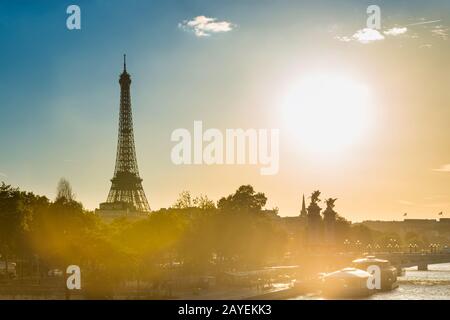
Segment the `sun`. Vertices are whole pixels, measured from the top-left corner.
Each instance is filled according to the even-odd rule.
[[[368,87],[343,76],[327,74],[316,74],[305,77],[291,87],[283,102],[283,117],[289,132],[303,147],[313,151],[322,152],[334,152],[347,149],[353,145],[362,141],[371,124],[373,108],[371,101]]]

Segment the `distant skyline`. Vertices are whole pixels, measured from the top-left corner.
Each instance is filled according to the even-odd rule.
[[[0,181],[53,198],[59,178],[64,177],[71,182],[77,199],[91,210],[106,200],[114,168],[119,112],[119,75],[122,70],[122,54],[127,53],[127,69],[132,78],[131,93],[138,164],[146,195],[153,210],[171,206],[184,189],[195,195],[205,194],[215,201],[234,192],[240,185],[249,184],[268,197],[267,208],[278,207],[282,216],[300,215],[303,193],[307,200],[312,191],[321,190],[323,198],[337,198],[336,211],[350,220],[402,220],[406,211],[409,218],[430,218],[449,217],[450,211],[450,59],[450,1],[376,1],[381,10],[381,28],[377,30],[366,27],[368,1],[286,1],[253,0],[232,2],[211,0],[165,1],[24,1],[0,2],[0,71]],[[231,129],[280,129],[280,163],[278,175],[262,176],[257,165],[208,165],[175,166],[171,160],[171,133],[180,127],[192,130],[195,120],[201,120],[206,128]],[[66,9],[71,3],[81,7],[82,29],[69,31],[66,27]]]

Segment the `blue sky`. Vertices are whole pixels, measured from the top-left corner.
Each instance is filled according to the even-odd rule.
[[[117,1],[23,1],[1,0],[0,5],[0,102],[0,180],[52,197],[58,179],[63,176],[71,181],[79,199],[90,209],[105,200],[113,172],[117,133],[119,94],[118,76],[122,67],[122,53],[128,53],[128,69],[132,76],[132,96],[138,161],[150,205],[154,208],[169,206],[181,191],[187,189],[195,193],[206,193],[214,199],[230,193],[242,183],[251,183],[268,194],[271,206],[278,206],[284,214],[295,214],[302,194],[320,188],[343,199],[342,208],[357,216],[371,193],[384,189],[385,185],[374,182],[354,205],[352,188],[327,181],[343,179],[335,173],[342,168],[342,163],[325,164],[304,154],[291,155],[292,142],[284,142],[285,165],[279,177],[262,178],[254,168],[175,168],[170,162],[170,134],[175,128],[192,127],[193,120],[202,120],[210,126],[220,128],[281,127],[276,106],[287,85],[305,70],[330,69],[351,75],[356,79],[372,83],[388,105],[400,97],[384,89],[402,79],[391,72],[398,66],[400,72],[427,74],[441,83],[447,79],[443,71],[449,65],[443,58],[449,53],[448,40],[428,32],[439,26],[445,31],[449,23],[450,5],[449,1],[377,1],[382,11],[383,27],[388,28],[429,20],[441,20],[427,28],[409,28],[407,35],[417,32],[418,37],[390,38],[375,44],[340,43],[335,36],[350,36],[363,27],[367,16],[364,11],[371,1],[295,1],[244,0],[240,1]],[[179,27],[180,22],[204,16],[232,23],[233,30],[201,37]],[[396,190],[401,193],[401,199],[386,198],[379,208],[372,208],[369,216],[376,216],[376,210],[393,212],[405,210],[396,201],[411,202],[423,190]],[[414,160],[414,166],[427,170],[450,162],[449,153],[424,150],[431,158]],[[437,141],[435,148],[444,145],[449,133],[429,110],[433,128],[443,128],[435,135],[419,135],[420,148],[430,140]],[[66,28],[66,9],[71,3],[81,7],[82,30],[70,31]],[[411,110],[408,116],[412,122],[423,117],[420,99],[399,103],[399,110]],[[439,176],[428,181],[434,195],[448,183],[448,178]],[[448,95],[439,98],[432,111],[447,115]],[[407,132],[410,122],[400,124],[402,112],[391,109],[392,115]],[[370,169],[353,161],[342,160],[354,171]],[[392,174],[387,164],[396,162],[386,153],[381,171]],[[403,143],[409,141],[407,135],[399,133],[392,141]],[[427,91],[443,92],[443,84],[434,86],[428,83]],[[418,146],[412,145],[400,155],[407,158]],[[367,164],[368,150],[361,146],[361,159]],[[418,215],[427,210],[423,203],[413,209]],[[399,91],[405,93],[419,85],[415,82]],[[418,126],[416,132],[431,132],[428,127]],[[371,150],[376,150],[383,143],[375,141]],[[379,130],[383,132],[392,124],[382,124]],[[411,175],[409,169],[395,181]],[[389,80],[383,81],[378,73],[384,73]],[[415,176],[411,181],[422,181],[423,176]],[[217,174],[225,178],[215,181]],[[447,198],[444,207],[450,208]]]

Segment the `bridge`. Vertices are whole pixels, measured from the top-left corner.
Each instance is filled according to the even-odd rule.
[[[342,253],[331,253],[327,254],[321,253],[316,253],[305,255],[299,265],[316,270],[326,270],[328,271],[351,266],[353,260],[369,256],[373,256],[379,259],[387,260],[395,267],[400,270],[403,268],[418,267],[418,270],[424,271],[428,270],[428,265],[437,264],[450,263],[450,252],[419,252],[415,253],[401,252],[348,252]]]
[[[428,265],[433,264],[450,263],[450,253],[378,253],[374,254],[377,258],[384,259],[390,261],[392,265],[400,269],[403,268],[413,267],[417,266],[419,270],[424,271],[428,270]]]

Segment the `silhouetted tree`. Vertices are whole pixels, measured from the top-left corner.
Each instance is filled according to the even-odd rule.
[[[213,201],[209,199],[206,195],[201,195],[199,196],[194,198],[193,203],[195,207],[205,210],[215,209],[216,207]]]
[[[28,244],[28,236],[31,230],[33,215],[37,208],[40,206],[46,207],[48,204],[48,199],[44,197],[39,197],[31,193],[22,192],[17,189],[3,183],[0,187],[0,253],[5,263],[7,269],[9,258],[24,252]]]
[[[175,203],[172,207],[176,209],[181,209],[192,208],[193,206],[191,194],[189,191],[182,191],[179,195],[179,196]]]
[[[61,178],[58,183],[56,201],[60,200],[60,199],[64,198],[68,201],[72,201],[75,199],[75,195],[72,190],[72,188],[69,182],[69,181],[64,178]]]
[[[233,194],[226,197],[220,199],[217,206],[220,210],[227,211],[238,211],[257,212],[261,211],[267,202],[267,198],[264,193],[256,193],[251,185],[243,185]]]

